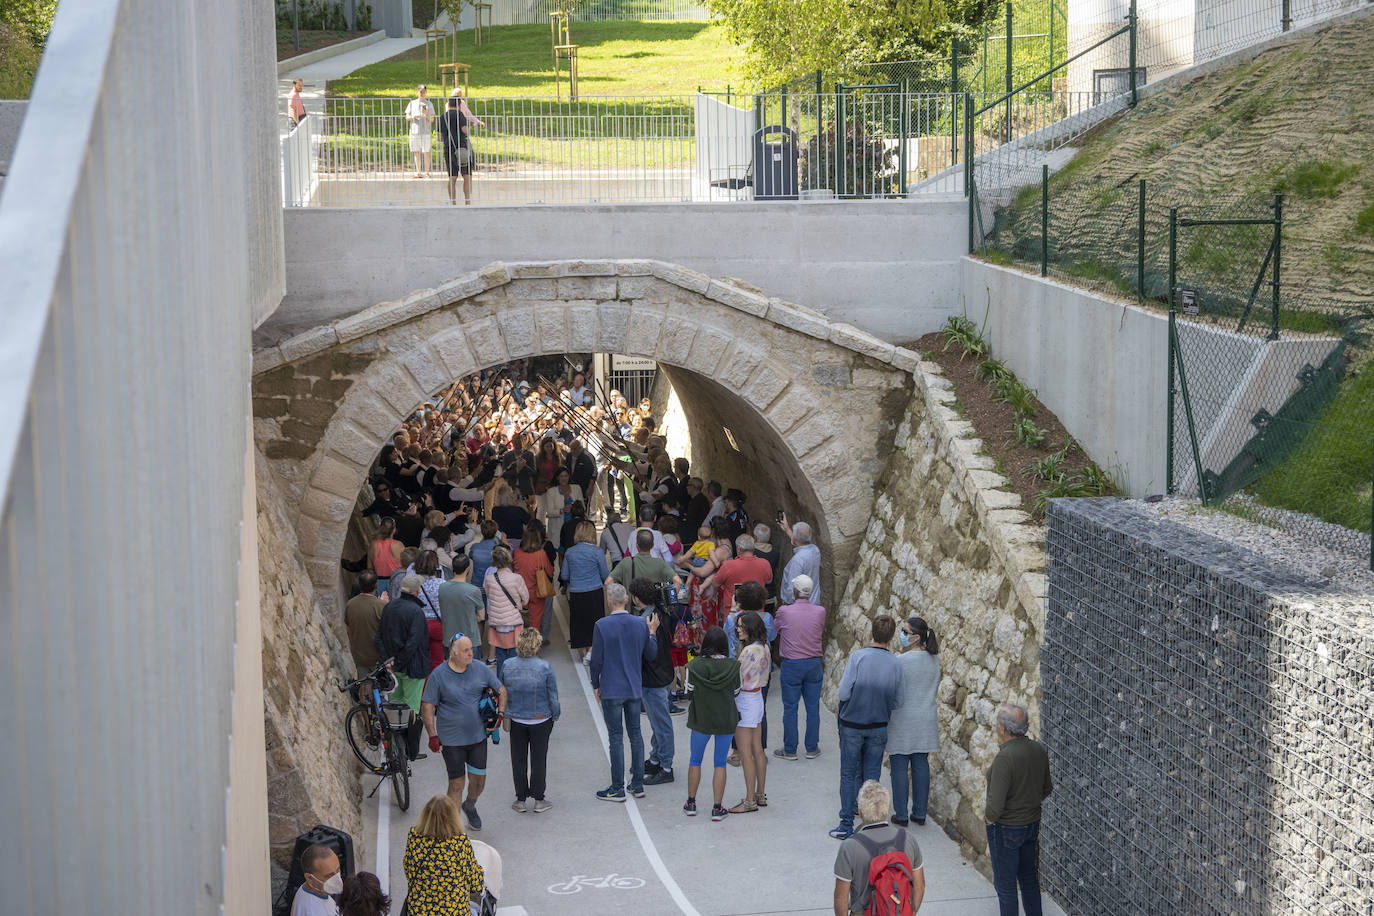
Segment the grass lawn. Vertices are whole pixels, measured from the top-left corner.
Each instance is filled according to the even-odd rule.
[[[0,21],[0,99],[28,99],[39,60],[39,54],[24,35]]]
[[[281,61],[294,56],[370,34],[361,30],[356,34],[347,30],[299,30],[299,50],[293,44],[293,30],[289,27],[277,26],[277,60]]]
[[[571,32],[572,42],[579,45],[579,92],[582,97],[613,95],[690,95],[700,88],[722,91],[729,85],[740,86],[736,65],[740,52],[726,40],[722,26],[705,22],[573,22]],[[555,93],[549,28],[545,25],[495,26],[490,42],[475,47],[470,29],[457,33],[458,61],[471,65],[471,87],[474,97],[553,97]],[[338,97],[410,97],[418,83],[438,84],[433,75],[425,73],[425,48],[420,47],[328,83],[329,94]]]

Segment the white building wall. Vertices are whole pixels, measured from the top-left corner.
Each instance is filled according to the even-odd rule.
[[[232,880],[239,895],[224,912],[262,913],[268,897],[260,687],[251,664],[235,665],[235,640],[255,632],[256,587],[242,595],[241,525],[253,525],[251,475],[247,477],[250,329],[279,302],[284,280],[273,91],[275,50],[270,0],[87,0],[61,3],[0,198],[0,261],[6,329],[0,337],[0,583],[5,695],[0,727],[9,738],[7,787],[0,795],[0,910],[28,914],[88,914],[122,909],[170,916],[219,913]]]

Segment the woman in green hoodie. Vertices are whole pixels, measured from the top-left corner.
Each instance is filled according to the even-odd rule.
[[[713,626],[703,635],[700,652],[687,665],[686,688],[689,698],[687,725],[691,732],[688,784],[689,794],[683,810],[689,816],[696,816],[697,810],[695,796],[701,780],[701,766],[707,745],[714,735],[713,805],[711,815],[713,821],[721,821],[728,815],[723,803],[727,774],[727,761],[732,737],[739,719],[735,698],[740,688],[740,662],[728,657],[728,643],[725,632],[719,626]]]

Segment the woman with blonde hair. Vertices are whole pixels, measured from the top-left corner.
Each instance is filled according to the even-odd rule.
[[[520,813],[542,813],[552,806],[545,798],[548,748],[552,727],[561,714],[557,683],[551,664],[536,655],[543,642],[540,632],[532,626],[522,631],[517,642],[517,656],[505,664],[504,681],[508,696],[507,717],[511,739],[510,748],[512,772],[516,798],[511,808]]]
[[[513,656],[524,621],[524,611],[530,600],[530,594],[522,577],[514,570],[511,550],[505,546],[497,546],[492,550],[491,564],[484,577],[483,588],[486,599],[489,643],[495,648],[496,676],[501,679],[506,660]]]
[[[591,647],[595,623],[605,615],[604,584],[610,573],[604,550],[596,545],[596,529],[593,523],[584,519],[576,525],[573,545],[565,552],[561,565],[560,577],[568,592],[570,646],[574,649],[587,649]]]
[[[401,911],[412,916],[470,916],[472,899],[480,899],[484,888],[484,870],[477,860],[471,842],[465,832],[458,807],[448,795],[437,795],[425,803],[414,826],[409,830],[403,860],[403,867],[407,883],[407,894]]]

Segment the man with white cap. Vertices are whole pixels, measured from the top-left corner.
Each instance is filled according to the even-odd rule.
[[[808,575],[798,575],[785,582],[795,600],[778,608],[775,618],[781,661],[780,672],[783,708],[783,744],[774,751],[774,756],[796,761],[798,746],[798,702],[804,699],[806,711],[805,752],[808,760],[819,756],[819,701],[823,676],[822,653],[822,640],[825,627],[826,608],[810,602],[816,586],[814,580]]]

